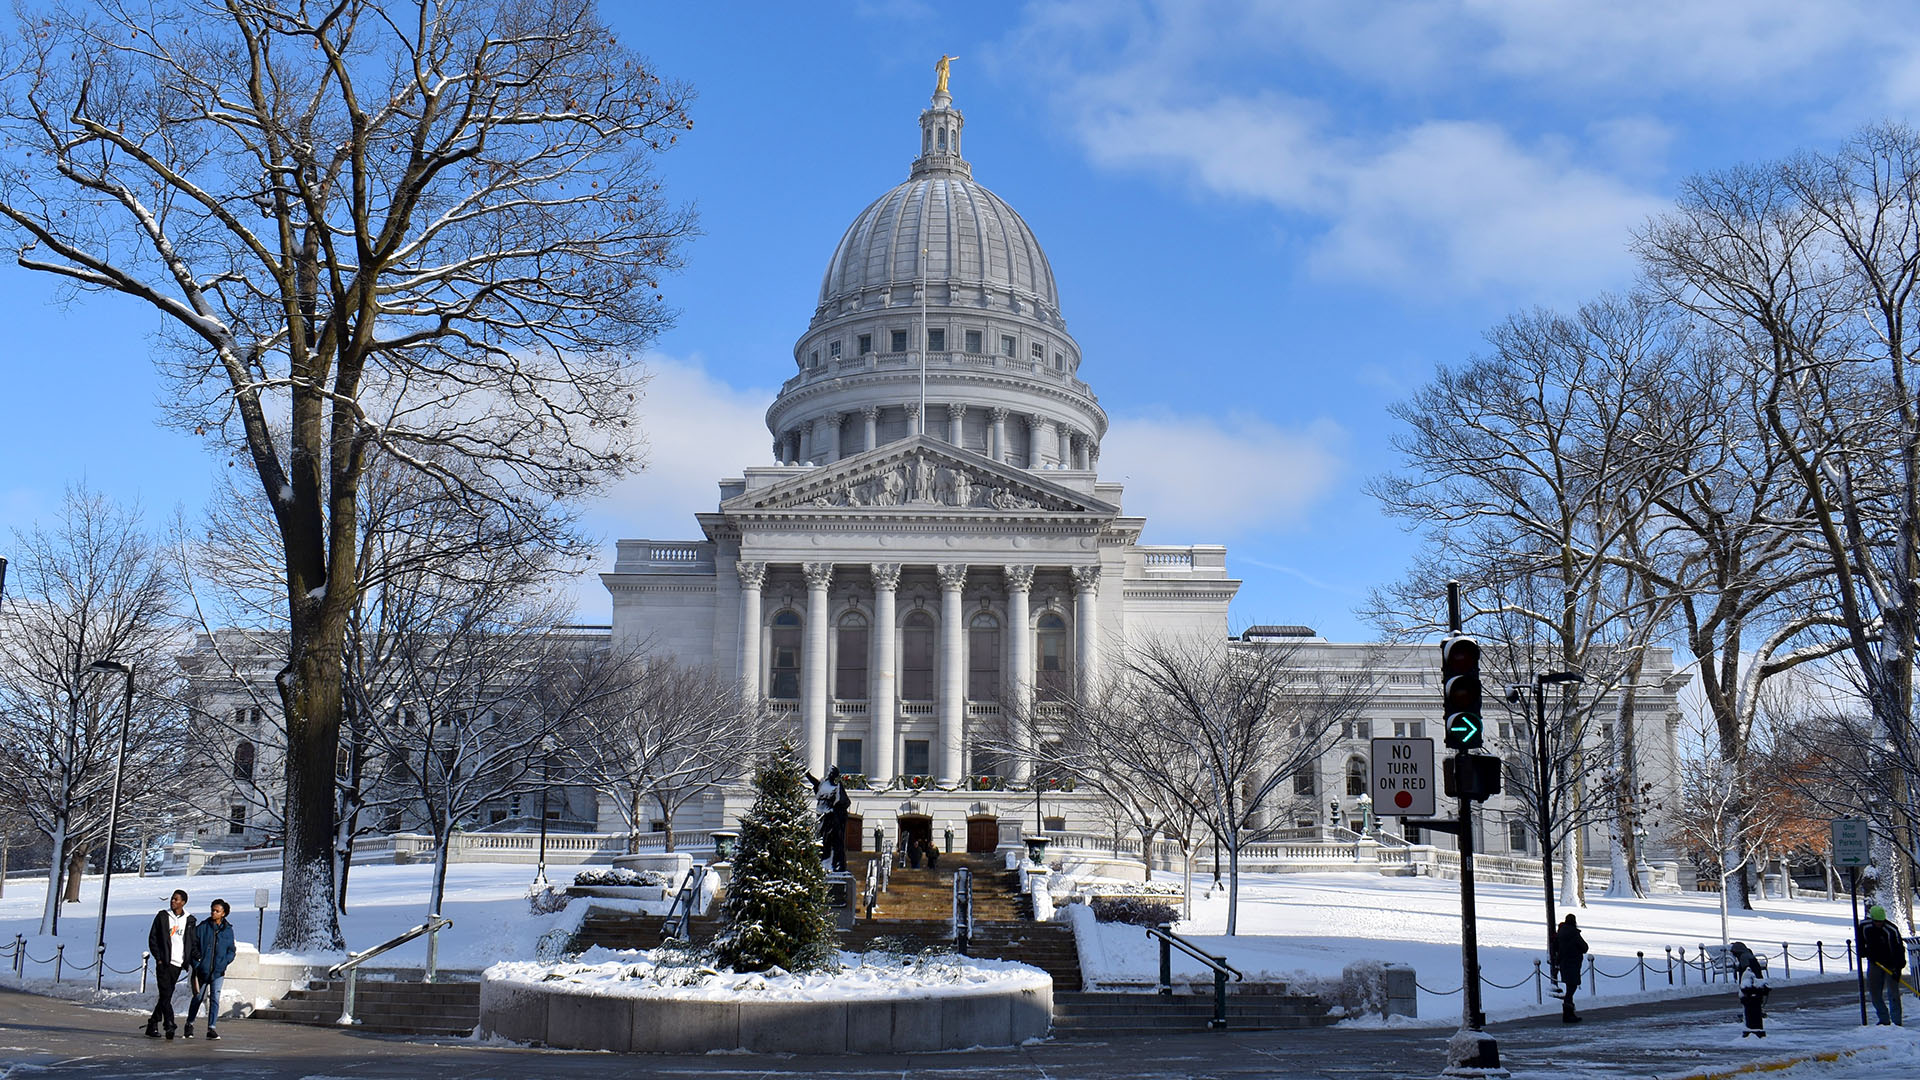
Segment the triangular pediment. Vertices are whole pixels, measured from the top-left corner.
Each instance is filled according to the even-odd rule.
[[[924,436],[917,436],[853,456],[793,478],[725,500],[722,511],[833,510],[967,510],[1010,513],[1034,512],[1116,514],[1118,507],[1029,472]]]

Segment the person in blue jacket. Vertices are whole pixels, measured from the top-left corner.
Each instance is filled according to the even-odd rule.
[[[194,927],[197,938],[192,971],[192,995],[187,1014],[184,1034],[186,1039],[194,1039],[194,1021],[203,1000],[207,1002],[207,1038],[214,1041],[219,1038],[216,1026],[220,1010],[221,991],[224,975],[236,954],[234,930],[229,920],[230,906],[223,898],[212,901],[209,918]]]

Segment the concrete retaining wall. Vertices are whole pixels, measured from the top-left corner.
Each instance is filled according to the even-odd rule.
[[[533,985],[486,980],[482,982],[479,1033],[551,1047],[629,1052],[698,1053],[715,1050],[825,1054],[896,1053],[1014,1045],[1049,1034],[1052,1014],[1052,981],[1038,973],[1030,985],[946,996],[857,1001],[727,1001],[608,997],[568,990],[559,984]]]

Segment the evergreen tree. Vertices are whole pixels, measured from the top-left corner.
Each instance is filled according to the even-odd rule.
[[[757,771],[755,804],[742,822],[739,846],[733,860],[733,874],[721,911],[726,924],[711,946],[719,963],[736,971],[763,971],[775,966],[791,971],[815,970],[831,964],[836,952],[835,930],[828,906],[828,891],[817,839],[818,826],[814,794],[789,751]]]

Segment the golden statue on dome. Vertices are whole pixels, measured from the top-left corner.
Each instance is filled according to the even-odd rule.
[[[937,77],[935,95],[948,94],[948,85],[951,61],[958,59],[960,57],[943,54],[936,64],[936,73]]]

